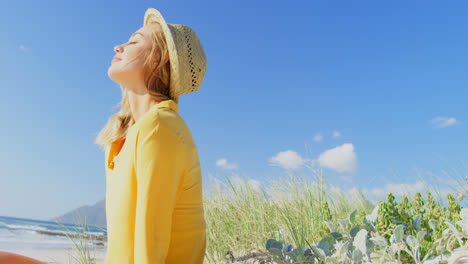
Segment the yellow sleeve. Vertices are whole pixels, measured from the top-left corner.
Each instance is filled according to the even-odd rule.
[[[178,141],[176,135],[166,127],[155,120],[150,122],[143,124],[138,132],[135,153],[135,168],[137,185],[136,217],[135,222],[134,263],[143,264],[164,264],[167,256],[171,237],[172,218],[177,192],[181,177],[183,164],[182,154],[178,152]]]

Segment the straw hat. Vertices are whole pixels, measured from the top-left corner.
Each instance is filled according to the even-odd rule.
[[[207,63],[205,53],[200,41],[193,30],[189,26],[178,24],[167,24],[159,11],[153,8],[148,8],[145,13],[144,18],[144,25],[150,24],[155,22],[159,23],[162,29],[168,46],[168,50],[170,58],[170,93],[172,97],[178,99],[179,95],[190,93],[198,90],[202,84],[206,70]]]

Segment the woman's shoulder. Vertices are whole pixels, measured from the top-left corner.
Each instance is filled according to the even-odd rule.
[[[185,121],[177,112],[167,109],[161,108],[163,109],[158,109],[146,117],[139,125],[138,129],[140,134],[150,134],[158,130],[163,130],[167,133],[168,132],[173,135],[180,140],[185,144],[194,145],[192,134]]]
[[[177,113],[171,110],[166,109],[162,108],[163,109],[155,109],[139,122],[139,130],[150,130],[155,128],[159,126],[168,127],[179,126],[185,122],[181,116]]]

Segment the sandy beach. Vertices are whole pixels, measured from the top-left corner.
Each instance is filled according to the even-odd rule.
[[[49,264],[64,264],[79,263],[76,261],[76,257],[78,257],[78,251],[74,248],[49,248],[47,249],[15,249],[5,250],[8,252],[19,254],[39,260]],[[96,264],[103,264],[104,262],[106,252],[106,248],[94,249],[89,249],[90,256],[96,258]],[[74,256],[75,260],[71,257]]]

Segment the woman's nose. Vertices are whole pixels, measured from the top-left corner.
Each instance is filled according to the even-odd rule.
[[[122,46],[118,45],[114,47],[114,51],[117,53],[121,52],[121,47]]]

